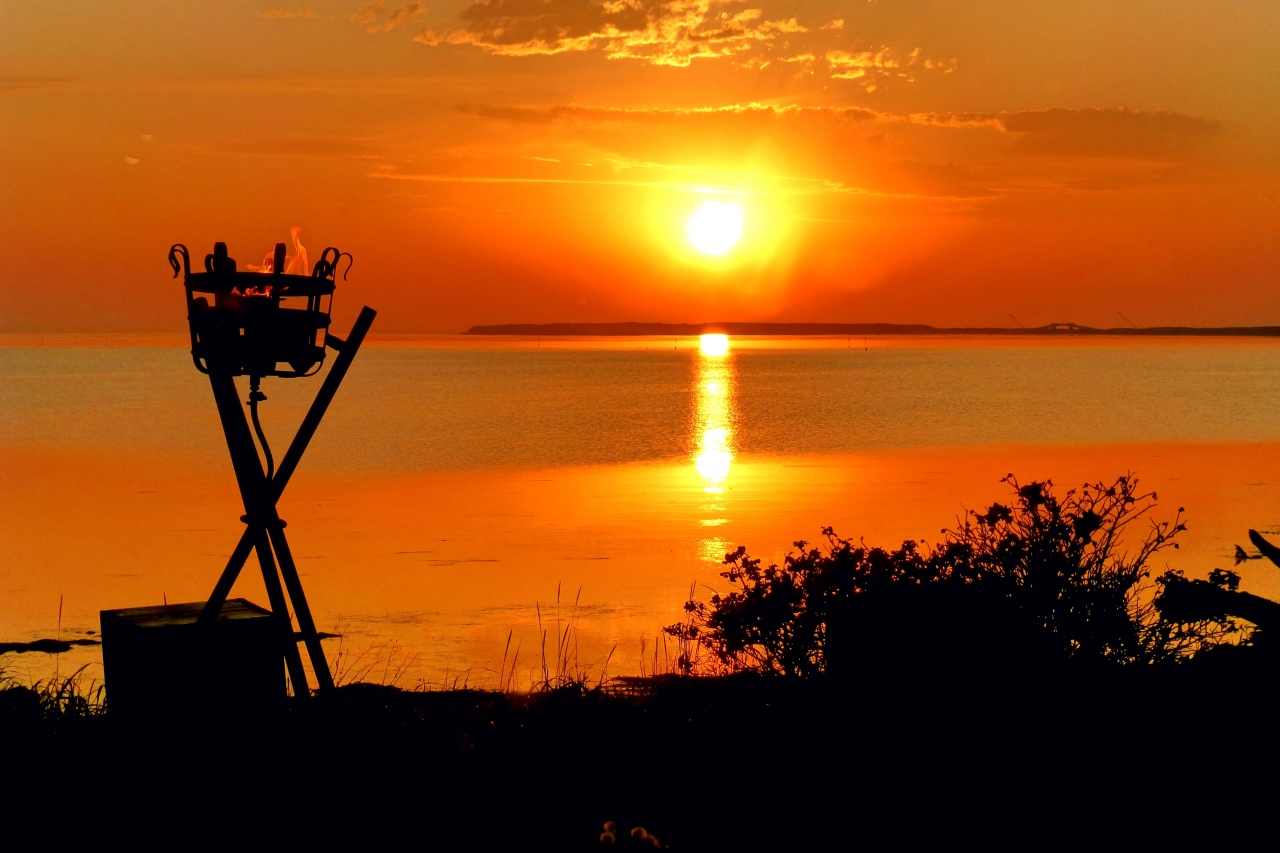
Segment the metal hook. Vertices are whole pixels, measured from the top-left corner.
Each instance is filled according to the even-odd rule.
[[[336,269],[341,257],[346,256],[348,260],[348,266],[343,274],[343,280],[345,281],[354,261],[353,256],[347,252],[341,252],[335,247],[327,247],[315,265],[312,273],[313,277],[325,278],[336,277]],[[333,255],[332,260],[328,259],[332,251]]]
[[[334,247],[327,247],[322,253],[320,258],[316,263],[313,269],[312,276],[324,279],[332,277],[336,269],[336,264],[340,256],[339,250]],[[331,252],[333,253],[333,259],[329,261],[329,257]]]
[[[176,278],[180,272],[185,270],[186,275],[190,276],[190,261],[188,249],[184,244],[176,243],[169,249],[168,259],[171,266],[174,271],[174,278]],[[182,260],[182,265],[179,264],[177,258],[180,253]]]

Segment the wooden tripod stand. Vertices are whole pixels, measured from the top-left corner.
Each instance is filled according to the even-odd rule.
[[[300,639],[307,648],[319,689],[333,688],[334,684],[285,534],[285,524],[275,507],[297,466],[375,318],[376,310],[364,307],[345,341],[327,333],[324,344],[339,353],[273,477],[266,477],[231,373],[211,367],[208,374],[245,510],[241,520],[247,525],[197,623],[204,626],[213,624],[252,550],[256,552],[274,619],[278,625],[286,665],[295,696],[308,696],[310,691],[297,645]],[[289,611],[290,602],[299,624],[295,635]]]

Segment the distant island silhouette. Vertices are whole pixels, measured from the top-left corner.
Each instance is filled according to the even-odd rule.
[[[1280,336],[1280,326],[1216,327],[1175,326],[1096,328],[1070,323],[1055,323],[1029,328],[991,327],[938,327],[922,324],[863,323],[802,323],[746,322],[672,323],[620,322],[616,323],[563,323],[475,325],[463,333],[469,335],[551,336],[689,336],[713,333],[736,335],[858,336],[869,335],[917,335],[1156,336],[1266,337]]]

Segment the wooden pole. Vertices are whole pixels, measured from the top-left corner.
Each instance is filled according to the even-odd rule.
[[[293,688],[293,692],[296,697],[305,697],[310,695],[310,690],[302,664],[289,614],[288,604],[283,591],[265,528],[255,525],[253,529],[255,536],[255,547],[272,611],[276,617],[283,636],[285,661]]]
[[[298,621],[299,631],[307,648],[319,689],[331,689],[335,686],[301,583],[289,546],[285,537],[282,523],[267,524],[266,529],[277,556],[283,578]]]
[[[212,593],[198,619],[198,624],[207,625],[216,619],[249,555],[254,548],[253,527],[246,527]]]
[[[353,360],[377,313],[374,309],[364,306],[345,342],[331,335],[326,335],[326,345],[338,351],[338,355],[324,380],[318,393],[285,455],[282,459],[271,481],[271,503],[277,502],[300,460]]]

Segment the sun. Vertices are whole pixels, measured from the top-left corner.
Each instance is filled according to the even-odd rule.
[[[726,355],[729,348],[729,340],[727,335],[716,333],[709,333],[700,335],[700,349],[703,355],[718,357]]]
[[[735,204],[713,201],[706,201],[691,215],[687,223],[687,234],[690,244],[705,254],[715,256],[723,255],[738,243],[742,235],[743,217],[741,208]]]

